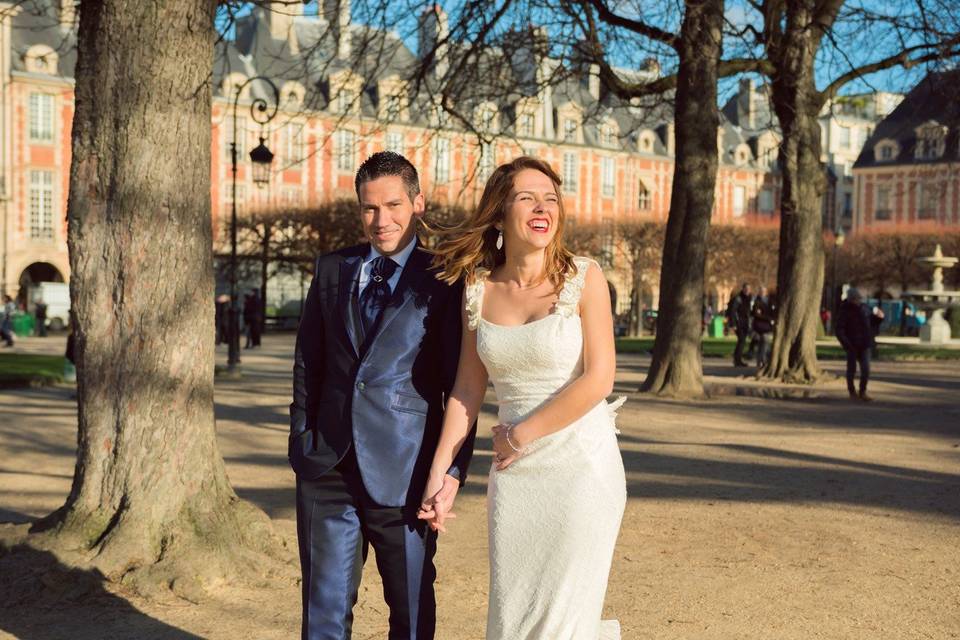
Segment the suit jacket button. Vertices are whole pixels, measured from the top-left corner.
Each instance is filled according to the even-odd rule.
[[[357,386],[360,391],[364,391],[365,387],[365,383],[361,381],[362,382],[359,382]]]

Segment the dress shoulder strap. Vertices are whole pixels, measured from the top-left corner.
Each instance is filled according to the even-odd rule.
[[[599,266],[594,260],[586,257],[578,256],[574,258],[575,273],[568,275],[560,294],[556,307],[557,312],[568,317],[576,314],[577,309],[585,282],[586,274],[591,264]]]
[[[468,283],[465,287],[465,308],[468,324],[468,329],[472,330],[476,330],[478,326],[482,311],[482,305],[486,279],[490,272],[486,268],[478,267],[474,272],[473,282]]]

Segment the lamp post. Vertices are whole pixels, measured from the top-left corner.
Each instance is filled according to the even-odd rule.
[[[262,76],[255,76],[248,79],[236,88],[233,104],[233,124],[231,146],[232,189],[231,208],[230,307],[228,317],[228,360],[227,369],[229,373],[235,375],[239,373],[240,356],[239,337],[239,298],[237,288],[237,175],[238,162],[237,139],[237,113],[239,100],[243,90],[254,81],[262,81],[271,91],[273,99],[272,104],[266,99],[259,97],[253,99],[250,106],[251,119],[263,127],[275,117],[279,106],[279,90],[269,78]],[[249,154],[252,165],[252,175],[254,183],[261,188],[269,183],[271,167],[274,155],[265,144],[265,137],[261,135],[257,146]]]
[[[844,232],[842,226],[838,226],[835,232],[835,236],[832,253],[832,259],[831,296],[831,321],[833,332],[835,335],[836,320],[840,296],[837,273],[838,269],[837,265],[838,261],[838,250],[843,246],[845,239]]]

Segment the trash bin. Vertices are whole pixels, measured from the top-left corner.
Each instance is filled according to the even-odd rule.
[[[724,318],[721,316],[715,316],[712,320],[708,329],[708,335],[712,338],[721,338],[724,334]]]
[[[14,334],[20,337],[26,337],[32,335],[34,327],[34,319],[32,315],[28,314],[19,313],[14,315],[11,320],[11,326]]]

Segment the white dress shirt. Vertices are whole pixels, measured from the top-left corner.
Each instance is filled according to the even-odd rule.
[[[387,281],[391,293],[395,290],[396,286],[399,281],[403,269],[414,249],[416,245],[416,238],[414,237],[403,250],[387,258],[394,261],[398,266],[394,273]],[[382,255],[371,245],[369,254],[363,261],[360,272],[358,286],[358,295],[361,294],[371,278],[372,264],[375,259]]]

